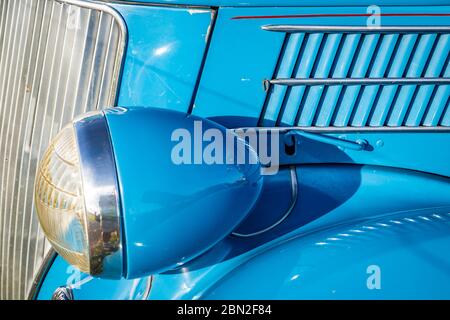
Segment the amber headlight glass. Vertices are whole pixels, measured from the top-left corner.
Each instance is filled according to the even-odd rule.
[[[42,228],[48,239],[56,250],[70,263],[77,266],[81,271],[89,272],[89,258],[87,232],[80,166],[73,125],[68,125],[55,138],[47,150],[39,166],[36,181],[35,195],[37,211]]]
[[[68,262],[84,272],[108,278],[119,278],[122,274],[122,261],[120,223],[120,215],[118,201],[118,189],[113,154],[106,122],[102,113],[94,113],[86,116],[65,127],[53,140],[44,155],[39,165],[35,186],[35,202],[40,223],[46,236],[56,251]]]

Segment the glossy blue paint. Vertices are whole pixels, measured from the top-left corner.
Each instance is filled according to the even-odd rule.
[[[281,169],[276,175],[269,175],[264,177],[264,182],[260,197],[254,207],[249,214],[234,231],[240,234],[251,234],[267,228],[273,225],[277,221],[282,218],[291,206],[294,200],[292,196],[292,188],[290,174],[290,170]],[[276,202],[272,200],[276,198]]]
[[[416,211],[354,223],[350,223],[292,239],[269,249],[229,273],[202,294],[203,299],[285,299],[450,299],[450,289],[448,285],[450,279],[450,259],[447,249],[450,244],[450,207],[445,210],[436,210]]]
[[[139,279],[131,280],[122,279],[118,280],[109,280],[92,277],[79,271],[75,268],[67,263],[64,259],[58,256],[55,260],[44,279],[37,297],[38,300],[50,300],[55,289],[61,286],[67,286],[73,289],[74,300],[142,300],[147,298],[151,285],[151,278],[145,277]]]
[[[243,7],[260,7],[269,6],[273,7],[292,6],[315,6],[319,5],[330,6],[346,6],[373,5],[373,1],[367,0],[289,0],[250,0],[252,1],[244,0],[179,0],[175,1],[171,0],[132,0],[137,3],[145,3],[158,4],[156,3],[171,5],[175,3],[182,5],[192,5],[197,6],[201,5],[206,6],[221,6],[225,7],[229,6],[236,7],[242,6]],[[376,5],[444,5],[448,4],[448,0],[435,0],[431,1],[419,0],[379,0]],[[122,0],[126,2],[130,0]]]
[[[297,168],[299,187],[299,200],[293,212],[285,222],[268,233],[245,239],[233,237],[226,238],[205,254],[180,269],[155,276],[150,299],[209,299],[260,298],[271,299],[288,298],[292,299],[309,298],[331,299],[344,298],[450,298],[450,290],[448,286],[448,258],[444,249],[449,244],[450,180],[438,176],[411,171],[370,166],[342,165],[305,165]],[[266,224],[284,209],[289,200],[283,199],[279,207],[267,192],[258,204],[258,211],[253,211],[240,227],[241,231],[252,231],[256,220],[261,219]],[[379,265],[382,269],[383,290],[370,290],[366,287],[367,267],[374,264]],[[287,176],[282,171],[276,180],[272,180],[274,189],[281,184],[284,175],[285,183],[290,184]],[[399,216],[398,212],[408,212]],[[435,283],[434,288],[429,283]]]
[[[111,4],[123,17],[127,26],[129,36],[122,79],[120,86],[120,94],[118,98],[118,105],[127,106],[151,106],[186,112],[189,107],[199,73],[206,46],[209,29],[212,22],[213,11],[209,9],[199,9],[177,8],[135,5]]]
[[[443,87],[439,87],[436,92],[434,101],[429,108],[427,115],[423,123],[426,126],[436,126],[439,121],[443,111],[444,104],[439,102],[445,101],[446,98],[450,97],[450,86],[445,86]],[[448,64],[444,73],[444,77],[450,77],[450,64]],[[446,113],[442,122],[443,125],[449,125],[448,121],[444,121],[450,117],[450,113]]]
[[[262,87],[262,80],[293,74],[297,78],[320,77],[341,77],[349,72],[352,77],[384,75],[389,65],[389,77],[401,76],[407,65],[409,77],[420,72],[426,62],[433,36],[429,38],[415,35],[406,36],[370,34],[363,37],[356,35],[349,37],[336,34],[326,36],[322,33],[309,34],[307,38],[301,34],[289,34],[261,30],[262,26],[270,24],[285,24],[367,26],[370,10],[367,6],[303,7],[254,8],[234,7],[219,8],[214,31],[195,101],[193,113],[203,117],[240,117],[241,126],[255,126],[259,124],[270,126],[274,124],[308,126],[312,124],[323,127],[331,123],[335,126],[360,126],[364,125],[379,126],[385,123],[389,125],[400,125],[405,121],[422,121],[422,115],[408,110],[413,86],[402,88],[397,101],[395,86],[369,86],[365,88],[359,85],[348,86],[343,93],[343,86],[334,86],[327,89],[321,86],[307,88],[300,86],[286,89],[275,85],[268,99]],[[381,14],[417,14],[417,16],[380,16],[380,25],[425,25],[449,25],[449,16],[425,16],[420,14],[435,14],[450,13],[450,6],[384,6],[378,3]],[[448,54],[444,43],[448,35],[443,35],[435,49],[427,76],[438,76],[431,70],[441,70]],[[444,109],[447,86],[442,87],[440,94],[445,98],[434,103],[437,112]],[[336,62],[332,59],[338,54],[343,58]],[[408,57],[414,48],[415,52],[410,63]],[[426,96],[421,106],[426,105],[430,96]],[[393,111],[391,117],[388,106],[393,103]],[[307,17],[293,17],[293,15],[314,15]],[[352,62],[355,51],[359,55]],[[421,97],[426,86],[419,91]],[[340,110],[334,110],[338,104]],[[344,16],[348,14],[358,16]]]
[[[371,67],[370,74],[371,77],[383,77],[387,69],[389,60],[392,58],[392,54],[395,48],[395,45],[398,40],[399,35],[396,34],[383,36],[380,46],[379,51],[385,54],[377,56]],[[376,85],[374,86],[367,86],[363,92],[361,98],[358,108],[355,115],[355,124],[362,125],[366,125],[370,110],[380,89],[380,86]],[[374,125],[377,123],[383,123],[378,118],[379,116],[376,109],[371,120]],[[387,108],[382,108],[378,112],[382,112]]]
[[[364,38],[364,40],[361,46],[361,50],[364,54],[359,55],[356,61],[351,73],[351,77],[359,78],[360,77],[364,77],[369,67],[370,62],[375,50],[379,38],[379,34],[371,34]],[[356,101],[361,90],[361,86],[356,85],[348,87],[343,95],[341,105],[336,115],[336,120],[335,118],[334,124],[338,126],[346,126],[350,119]]]
[[[235,139],[237,151],[242,147],[248,150],[249,160],[246,164],[233,164],[220,163],[205,164],[209,144],[205,134],[214,132],[213,139],[225,138],[225,128],[213,122],[179,112],[150,108],[114,108],[106,111],[118,173],[124,232],[127,278],[134,278],[166,270],[183,264],[207,250],[233,230],[246,216],[258,198],[263,181],[256,153],[241,139]],[[179,163],[174,159],[181,154],[188,155],[188,158]],[[225,154],[225,141],[215,152]],[[187,147],[180,153],[175,147],[187,143]]]
[[[314,73],[314,77],[323,78],[328,78],[335,57],[343,34],[334,34],[328,36],[323,46],[322,50],[318,64],[316,69]],[[318,107],[319,101],[325,88],[326,87],[320,86],[313,86],[310,90],[304,105],[304,110],[301,114],[298,120],[298,126],[312,126],[314,118]]]
[[[284,56],[278,68],[278,72],[277,73],[279,78],[290,78],[294,70],[298,55],[298,51],[299,52],[304,40],[305,35],[301,33],[296,34],[287,35],[288,39],[284,49]],[[267,103],[265,118],[273,122],[277,121],[278,115],[280,112],[281,104],[277,102],[282,100],[288,89],[286,86],[275,86],[268,102]],[[298,70],[303,70],[300,72],[305,72],[304,66],[299,66]]]
[[[288,165],[290,164],[329,163],[367,164],[409,169],[450,177],[450,167],[447,160],[450,156],[450,131],[432,132],[384,132],[367,132],[315,133],[313,140],[310,133],[303,133],[297,140],[297,151],[293,156],[281,152],[280,163]],[[355,142],[365,145],[362,150],[356,150]],[[336,144],[326,143],[328,139],[333,139]],[[346,141],[351,141],[353,146],[345,146]],[[430,162],[430,155],[434,156]],[[344,144],[338,141],[343,140]]]
[[[424,86],[423,87],[419,89],[414,99],[409,115],[406,120],[406,125],[412,126],[416,126],[420,124],[420,120],[428,107],[426,102],[432,94],[435,86],[432,85]],[[450,35],[443,35],[439,40],[437,44],[435,50],[436,54],[432,57],[428,63],[428,67],[425,73],[425,77],[429,77],[440,74],[440,73],[445,62],[441,57],[444,54],[450,52]],[[444,125],[448,125],[448,123],[443,123]]]
[[[356,140],[351,140],[341,137],[335,137],[319,133],[315,133],[299,130],[294,130],[287,132],[284,136],[284,140],[286,145],[290,146],[299,145],[303,143],[298,139],[302,138],[311,140],[320,144],[322,143],[329,146],[334,146],[341,150],[347,150],[362,151],[366,150],[369,146],[368,142],[364,140],[360,139]],[[303,153],[305,149],[301,148],[303,149],[297,153]]]
[[[309,37],[309,41],[305,44],[303,54],[304,58],[299,62],[299,66],[294,75],[297,78],[306,78],[310,77],[314,62],[320,47],[320,43],[323,37],[323,34],[313,34]],[[286,102],[284,107],[283,114],[281,118],[281,122],[283,123],[290,124],[288,123],[294,124],[297,118],[298,108],[303,97],[305,93],[306,88],[302,86],[298,87],[292,88],[289,93],[289,98]],[[266,121],[262,123],[270,125],[265,116]],[[275,104],[281,104],[278,100]],[[274,98],[270,97],[270,101]],[[279,117],[277,114],[277,120]],[[281,110],[281,105],[279,109]]]
[[[360,34],[356,34],[352,35],[348,35],[346,38],[341,51],[339,59],[336,64],[336,66],[332,76],[338,78],[342,78],[346,77],[352,63],[352,59],[358,46],[361,36]],[[318,117],[316,122],[321,124],[323,126],[329,126],[333,118],[334,113],[339,100],[339,96],[343,89],[342,86],[334,86],[329,88],[322,105],[322,109],[318,113]],[[284,123],[293,123],[292,114],[290,119],[285,117],[283,120]],[[295,105],[293,109],[295,110]]]
[[[155,274],[150,299],[270,298],[449,298],[449,258],[445,255],[450,241],[447,214],[450,210],[450,182],[444,176],[449,176],[449,133],[344,133],[346,140],[366,139],[374,149],[367,151],[352,151],[308,141],[301,146],[297,172],[299,184],[298,202],[288,219],[265,235],[246,239],[229,236],[220,241],[242,220],[236,230],[243,233],[254,232],[275,222],[285,213],[292,200],[290,176],[286,168],[246,191],[250,198],[261,190],[261,196],[248,215],[242,214],[254,204],[238,201],[246,194],[230,189],[228,195],[208,196],[208,190],[224,181],[236,181],[240,174],[213,176],[219,172],[198,174],[200,167],[184,173],[170,167],[168,146],[153,133],[158,129],[170,141],[170,131],[183,121],[136,110],[131,112],[108,114],[119,175],[125,227],[128,277],[142,276],[152,270],[162,270],[180,263],[176,270]],[[254,16],[323,13],[366,13],[370,0],[256,0],[181,0],[176,3],[226,7],[218,8],[218,17],[194,105],[194,114],[215,119],[231,127],[257,125],[266,97],[261,81],[274,75],[285,34],[261,31],[261,25],[273,24],[365,25],[367,17],[345,17],[232,19],[239,16]],[[118,103],[127,106],[145,106],[187,111],[198,79],[213,9],[110,3],[124,16],[129,32],[128,47]],[[433,94],[434,86],[424,86],[411,98],[412,86],[401,89],[391,121],[404,121],[408,125],[418,125],[427,108],[431,111],[423,122],[427,125],[436,125],[444,104],[435,103],[428,107],[425,102]],[[76,299],[141,299],[148,277],[135,280],[111,280],[91,279],[79,290],[74,291]],[[287,89],[279,86],[269,102],[263,124],[269,125],[278,120],[285,124],[295,124],[299,104],[304,94],[304,88],[294,87],[280,117],[281,102]],[[379,44],[389,56],[394,50],[395,36],[385,36],[380,45],[376,36],[366,36],[362,48],[367,58],[355,63],[351,76],[363,76],[370,68],[372,76],[384,73],[387,67],[384,59],[375,60],[371,67],[367,61]],[[327,91],[321,111],[316,108],[321,89],[309,98],[311,108],[300,122],[308,125],[314,112],[324,127],[330,124],[342,87],[336,86]],[[38,299],[49,299],[55,288],[73,280],[73,270],[59,256],[44,281]],[[335,123],[346,124],[355,111],[354,124],[368,122],[368,108],[352,109],[362,86],[353,86],[345,92]],[[423,0],[380,0],[379,6],[423,4],[427,7],[381,7],[382,12],[450,12],[450,7],[438,7],[430,5],[449,5],[449,0],[436,0],[430,3]],[[311,35],[296,76],[307,77],[311,72],[323,35]],[[448,17],[381,17],[384,25],[423,25],[448,24]],[[303,35],[290,35],[279,72],[287,74],[293,70],[297,51],[302,47]],[[442,35],[424,76],[436,76],[446,63],[440,57],[449,51],[449,35]],[[368,290],[366,267],[379,264],[382,274],[382,290]],[[360,98],[367,106],[374,103],[381,87],[368,85]],[[350,57],[356,51],[360,35],[346,37],[342,57]],[[338,77],[350,70],[350,60],[341,58],[332,75]],[[379,119],[386,119],[385,109],[380,106],[373,115],[372,125]],[[324,76],[332,71],[325,56],[321,60],[320,71]],[[434,94],[443,101],[449,95],[450,86],[444,86]],[[430,40],[423,36],[417,46],[426,53]],[[401,42],[403,52],[407,53],[414,39],[407,39]],[[324,44],[331,55],[336,48],[332,38]],[[408,101],[412,103],[410,113],[404,114],[400,106]],[[419,61],[410,76],[421,72],[423,61]],[[197,206],[213,208],[212,214],[196,210]],[[393,100],[392,92],[382,93],[383,101]],[[450,111],[443,118],[443,124],[450,125]],[[394,74],[400,74],[403,67],[400,62]],[[173,4],[172,0],[158,0],[164,4]],[[160,166],[148,165],[159,160]],[[394,212],[411,210],[400,215]]]
[[[406,77],[420,77],[423,72],[427,60],[420,57],[428,56],[432,48],[432,46],[435,41],[436,35],[430,34],[432,35],[423,35],[423,37],[416,41],[417,45],[416,52],[411,61],[411,65],[417,67],[412,68],[407,71]],[[403,107],[406,105],[410,105],[416,86],[405,86],[400,89],[395,104],[391,112],[390,119],[389,117],[388,125],[392,125],[395,126],[399,124],[402,124],[406,115],[407,108]],[[433,104],[438,108],[438,103],[435,103],[439,100],[434,99]],[[443,105],[445,103],[439,103],[439,105]],[[446,87],[442,87],[443,90]]]

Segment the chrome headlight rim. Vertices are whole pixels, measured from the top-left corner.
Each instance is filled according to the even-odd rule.
[[[35,183],[35,203],[39,220],[44,233],[54,249],[68,262],[76,267],[81,271],[101,278],[118,279],[124,275],[123,242],[124,237],[121,230],[122,220],[118,180],[113,149],[106,118],[103,112],[95,111],[77,118],[71,123],[63,128],[52,141],[39,164],[38,174]]]
[[[85,223],[87,227],[87,235],[89,256],[90,274],[107,278],[120,278],[124,272],[122,247],[123,237],[121,226],[121,215],[118,179],[114,155],[107,122],[103,112],[95,111],[75,119],[73,123],[78,149],[85,208]]]

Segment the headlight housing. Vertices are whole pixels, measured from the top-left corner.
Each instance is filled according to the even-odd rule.
[[[74,121],[63,129],[52,142],[40,163],[35,184],[35,201],[39,220],[45,234],[57,252],[70,263],[84,272],[109,278],[116,278],[122,275],[122,259],[119,199],[116,173],[113,154],[106,121],[102,113],[91,113]]]
[[[40,165],[35,187],[37,212],[44,232],[57,252],[70,263],[84,272],[104,278],[136,278],[180,267],[203,253],[231,233],[248,214],[258,199],[262,186],[261,168],[256,152],[243,140],[232,134],[236,150],[243,150],[248,155],[249,163],[182,164],[172,158],[175,148],[181,145],[190,145],[183,152],[202,155],[204,147],[208,147],[211,141],[206,139],[198,145],[189,143],[190,138],[195,138],[200,127],[217,137],[228,138],[226,128],[212,121],[170,110],[151,108],[113,108],[105,111],[86,115],[77,119],[57,136],[48,149]],[[182,133],[183,139],[174,140],[174,133]],[[218,143],[216,153],[226,155]]]

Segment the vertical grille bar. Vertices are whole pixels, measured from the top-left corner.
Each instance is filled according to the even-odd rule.
[[[26,85],[25,80],[26,75],[21,71],[26,69],[26,62],[29,51],[29,39],[31,36],[30,28],[33,24],[35,18],[32,13],[33,10],[24,10],[24,20],[19,31],[21,35],[19,44],[18,57],[15,72],[13,96],[14,99],[11,105],[15,108],[13,120],[10,122],[14,124],[18,123],[21,125],[12,125],[9,138],[9,171],[7,188],[11,190],[10,201],[8,209],[12,216],[10,227],[10,243],[8,255],[8,265],[16,266],[16,254],[18,238],[17,230],[17,226],[21,216],[13,214],[14,205],[17,201],[17,190],[18,182],[16,178],[17,170],[17,165],[19,161],[20,138],[22,130],[24,110],[22,106],[23,100],[23,95],[20,89]],[[15,270],[10,270],[9,278],[13,278],[12,285],[13,297],[16,297],[15,293],[17,290],[19,279],[11,275]],[[32,6],[32,1],[28,0],[24,3],[25,7]]]
[[[0,211],[0,299],[21,299],[27,297],[33,279],[49,247],[41,232],[34,210],[33,199],[34,179],[38,161],[51,139],[63,125],[79,113],[115,104],[117,88],[126,42],[126,30],[124,22],[114,10],[105,5],[77,0],[1,0],[0,5]]]
[[[36,92],[39,67],[41,64],[41,50],[43,46],[41,44],[44,32],[40,32],[46,30],[45,25],[46,19],[39,19],[45,14],[47,6],[47,2],[38,2],[35,11],[36,18],[33,30],[31,46],[30,59],[28,64],[23,107],[25,115],[26,113],[25,121],[22,125],[23,134],[19,151],[21,156],[18,164],[19,168],[19,173],[17,179],[19,182],[26,181],[28,174],[25,169],[25,163],[29,161],[28,143],[34,111],[34,103],[32,97]],[[21,224],[18,229],[17,235],[20,239],[18,259],[19,263],[19,298],[26,294],[23,284],[25,280],[26,270],[23,266],[26,260],[24,249],[28,246],[29,242],[28,230],[26,227],[28,221],[27,217],[24,213],[28,205],[26,193],[27,183],[19,183],[15,212],[21,212]]]
[[[0,210],[2,210],[3,225],[2,228],[2,254],[1,258],[2,264],[2,270],[1,279],[2,283],[7,283],[7,276],[10,268],[7,264],[7,256],[10,243],[9,240],[9,235],[7,231],[10,223],[10,214],[6,211],[7,195],[8,191],[6,185],[6,181],[8,165],[7,148],[7,140],[5,137],[11,112],[11,108],[8,108],[8,94],[10,90],[10,85],[9,80],[12,76],[11,72],[12,68],[13,54],[15,48],[17,44],[14,40],[16,33],[13,31],[16,30],[19,23],[18,19],[19,11],[19,2],[12,3],[10,2],[7,10],[11,11],[10,23],[8,26],[9,29],[7,41],[8,45],[5,55],[5,63],[3,66],[3,78],[2,89],[0,98],[2,104],[0,136],[0,152],[1,180],[2,188],[0,196]],[[2,288],[2,298],[6,298],[6,288]]]

